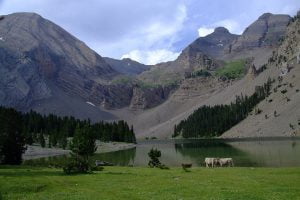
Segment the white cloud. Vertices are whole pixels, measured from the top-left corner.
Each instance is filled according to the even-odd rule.
[[[158,49],[173,49],[176,42],[183,38],[178,37],[179,32],[183,29],[185,21],[187,20],[187,9],[184,0],[176,1],[171,0],[157,1],[146,0],[142,2],[139,0],[132,0],[128,1],[120,0],[107,1],[89,0],[88,2],[76,0],[64,0],[63,5],[60,0],[26,0],[26,2],[22,0],[0,0],[0,13],[5,14],[16,12],[35,12],[61,26],[84,42],[101,55],[115,58],[119,58],[126,53],[136,49],[142,51],[152,51]]]
[[[205,27],[200,27],[198,30],[198,34],[200,37],[204,37],[210,34],[214,31],[214,28],[208,28],[204,26]]]
[[[152,65],[163,62],[175,60],[179,55],[180,54],[179,52],[175,52],[169,51],[165,49],[159,49],[157,50],[150,51],[146,51],[134,50],[129,52],[129,53],[122,56],[122,60],[124,58],[129,58],[131,59],[145,64]]]

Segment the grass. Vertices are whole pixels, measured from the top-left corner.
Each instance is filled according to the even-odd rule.
[[[241,199],[245,200],[252,199],[264,199],[268,200],[283,199],[300,199],[300,168],[217,168],[213,169],[199,168],[193,168],[189,172],[185,172],[180,168],[171,168],[170,170],[130,167],[105,167],[104,171],[81,175],[74,175],[70,176],[64,175],[60,169],[38,168],[28,168],[24,167],[9,167],[0,169],[0,189],[3,199],[58,199],[62,200],[69,199],[75,200],[80,199],[106,199],[113,200],[128,199],[132,200],[139,199],[162,199],[166,200],[171,199],[223,199]]]
[[[217,70],[216,73],[217,76],[225,77],[229,79],[233,79],[240,78],[244,75],[245,71],[245,67],[246,61],[244,60],[238,60],[236,61],[228,62],[224,67]]]

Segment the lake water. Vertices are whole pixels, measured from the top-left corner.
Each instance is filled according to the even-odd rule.
[[[300,166],[300,138],[295,138],[291,139],[283,138],[279,139],[249,140],[188,140],[146,141],[138,144],[136,148],[114,152],[94,155],[92,160],[101,160],[110,162],[116,165],[125,166],[131,165],[136,166],[147,166],[149,159],[147,155],[151,148],[156,148],[161,151],[162,155],[159,161],[168,166],[181,166],[181,163],[191,163],[195,166],[204,166],[204,161],[205,157],[229,157],[233,158],[235,166],[246,167],[293,167]],[[38,162],[42,163],[51,160],[57,160],[64,159],[64,155],[58,157],[43,159],[37,159],[28,162]]]

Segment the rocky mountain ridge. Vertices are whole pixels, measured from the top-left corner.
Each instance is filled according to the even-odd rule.
[[[285,33],[285,26],[290,20],[289,16],[265,14],[247,28],[241,36],[232,34],[226,29],[218,26],[212,34],[198,39],[183,50],[176,60],[151,66],[147,66],[128,59],[118,60],[102,57],[90,49],[83,43],[58,26],[36,14],[28,13],[17,13],[5,16],[0,21],[0,70],[1,74],[0,87],[0,104],[7,106],[12,106],[22,110],[33,109],[42,113],[53,113],[61,115],[72,115],[78,118],[92,118],[93,121],[103,119],[107,120],[120,118],[129,120],[135,127],[139,137],[152,135],[159,137],[169,137],[175,124],[186,117],[197,108],[202,105],[212,105],[220,103],[230,103],[236,95],[241,93],[250,94],[254,89],[254,85],[263,81],[263,76],[259,75],[260,67],[268,62],[268,58],[274,53]],[[221,80],[214,75],[216,71],[224,66],[226,62],[238,59],[254,60],[249,66],[249,74],[240,80]],[[202,70],[207,71],[213,76],[201,77],[192,77],[188,75]]]

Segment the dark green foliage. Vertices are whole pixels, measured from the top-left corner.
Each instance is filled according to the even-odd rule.
[[[47,116],[32,111],[25,113],[18,112],[12,108],[0,107],[0,163],[2,162],[8,164],[17,164],[21,163],[21,155],[25,149],[25,144],[40,143],[42,147],[46,147],[46,139],[48,139],[47,144],[48,148],[53,146],[66,148],[68,144],[67,138],[74,136],[76,127],[88,127],[93,134],[95,138],[104,141],[114,141],[136,143],[135,134],[132,125],[131,127],[124,121],[110,123],[101,121],[93,124],[88,120],[79,120],[72,117],[61,117],[51,114]]]
[[[133,127],[129,128],[128,124],[124,121],[115,122],[111,123],[101,121],[97,123],[92,124],[89,120],[79,120],[72,117],[61,117],[51,114],[47,116],[42,115],[33,111],[31,111],[22,115],[23,121],[23,131],[25,135],[27,144],[31,144],[34,142],[40,143],[43,142],[41,135],[42,134],[44,138],[48,138],[48,147],[57,147],[66,148],[68,143],[67,137],[74,137],[75,129],[78,125],[80,127],[89,126],[94,133],[96,138],[103,141],[114,141],[134,143],[136,142],[136,140],[134,132]]]
[[[161,158],[161,151],[160,151],[156,149],[152,148],[148,153],[149,158],[150,156],[150,162],[149,160],[148,165],[151,168],[155,168],[155,167],[157,168],[164,169],[168,169],[170,168],[160,162],[159,159],[160,156]]]
[[[148,153],[149,158],[150,156],[150,161],[148,162],[148,166],[152,168],[155,167],[159,167],[161,164],[160,160],[159,162],[159,157],[161,157],[161,151],[152,148]]]
[[[185,120],[181,121],[178,125],[175,126],[173,136],[174,137],[181,135],[185,138],[210,137],[214,137],[222,135],[226,131],[247,117],[257,104],[268,96],[269,96],[271,88],[272,80],[268,78],[268,82],[261,86],[257,86],[254,94],[249,97],[241,95],[236,97],[236,101],[228,105],[203,106],[198,109]]]
[[[10,165],[20,164],[22,161],[22,154],[25,150],[25,137],[24,133],[22,129],[22,114],[13,109],[11,109],[0,107],[0,163],[5,164],[12,164]]]
[[[74,136],[70,145],[70,149],[72,150],[71,157],[68,162],[66,166],[63,168],[64,172],[68,174],[73,173],[84,173],[88,172],[92,170],[92,166],[89,163],[89,157],[93,155],[97,149],[96,142],[96,138],[90,126],[86,125],[87,126],[80,127],[76,127]]]
[[[45,139],[43,133],[40,133],[39,136],[39,142],[42,148],[43,147],[44,148],[46,144],[45,141]]]
[[[202,70],[203,69],[190,73],[186,74],[185,77],[185,78],[189,78],[202,77],[209,77],[213,75],[208,71],[206,70]]]

